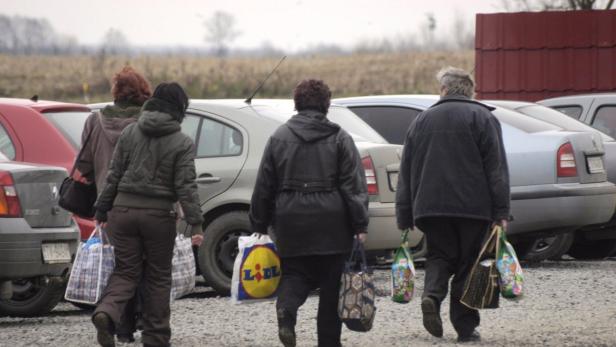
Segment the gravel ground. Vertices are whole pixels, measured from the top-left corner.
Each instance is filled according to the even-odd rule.
[[[483,311],[480,329],[483,341],[474,345],[489,346],[616,346],[616,298],[614,292],[616,285],[616,262],[612,260],[589,262],[566,260],[558,262],[547,262],[526,269],[526,296],[519,302],[501,300],[501,309]],[[228,298],[219,297],[205,286],[198,286],[197,292],[172,304],[172,345],[177,346],[279,346],[273,301],[239,306],[231,303]],[[419,298],[423,285],[424,272],[419,268],[416,294],[412,302],[406,305],[394,303],[386,296],[377,298],[377,315],[373,329],[367,333],[355,333],[343,328],[342,340],[345,346],[442,346],[455,345],[456,334],[448,320],[448,301],[444,303],[442,314],[445,332],[443,339],[434,338],[424,331],[421,321]],[[94,346],[95,334],[87,313],[67,303],[60,303],[49,316],[38,318],[0,318],[0,346]],[[312,295],[300,310],[297,331],[299,346],[316,346],[316,319],[317,297]],[[387,270],[376,270],[377,286],[386,292],[390,275]]]

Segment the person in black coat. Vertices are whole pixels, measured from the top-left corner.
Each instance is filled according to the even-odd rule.
[[[442,322],[440,316],[440,305],[447,294],[450,276],[454,275],[451,284],[450,317],[460,342],[479,340],[480,336],[475,329],[479,324],[479,312],[460,303],[465,281],[480,250],[481,245],[490,226],[495,223],[505,226],[509,217],[510,197],[509,176],[500,123],[491,113],[493,108],[472,100],[474,83],[470,75],[462,70],[450,67],[440,71],[437,77],[441,87],[441,100],[419,115],[409,128],[403,150],[396,196],[396,211],[398,227],[402,230],[417,226],[424,232],[427,244],[426,272],[422,306],[424,328],[434,336],[441,337],[443,333]]]
[[[336,124],[329,121],[326,116],[330,103],[331,93],[328,86],[320,80],[303,80],[294,90],[295,109],[299,112],[278,129],[269,139],[262,158],[251,203],[250,216],[253,231],[264,234],[268,232],[268,227],[272,226],[274,240],[281,259],[282,277],[278,288],[277,313],[280,339],[285,346],[296,346],[295,328],[298,309],[305,301],[311,290],[320,287],[317,325],[319,346],[340,346],[341,322],[337,313],[338,293],[344,262],[351,250],[354,236],[363,242],[366,236],[368,221],[368,199],[365,174],[359,153],[351,136]]]

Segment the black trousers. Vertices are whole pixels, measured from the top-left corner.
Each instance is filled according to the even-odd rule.
[[[168,346],[171,334],[170,323],[171,264],[176,233],[176,219],[172,211],[115,207],[110,211],[108,226],[114,247],[116,264],[100,302],[96,309],[94,314],[101,312],[107,313],[116,325],[120,323],[126,307],[135,296],[136,291],[141,281],[143,298],[143,316],[144,328],[142,338],[144,345],[159,346]]]
[[[299,308],[306,300],[311,290],[320,288],[317,322],[318,346],[323,347],[336,347],[341,346],[340,340],[342,323],[339,318],[337,310],[340,282],[344,264],[348,257],[347,253],[334,255],[321,255],[281,258],[282,277],[280,282],[276,307],[278,315],[278,321],[280,326],[294,327],[297,320],[297,312]]]
[[[440,304],[448,293],[449,280],[452,275],[450,299],[450,319],[455,329],[459,335],[468,335],[480,324],[479,312],[460,303],[460,299],[463,293],[465,281],[481,249],[482,244],[487,234],[490,224],[489,222],[475,219],[440,217],[428,217],[417,220],[417,226],[424,232],[427,243],[427,257],[425,267],[425,281],[423,297],[430,297],[436,300]]]

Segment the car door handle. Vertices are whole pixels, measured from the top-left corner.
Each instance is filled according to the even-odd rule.
[[[219,177],[208,176],[204,176],[196,179],[196,182],[199,184],[209,184],[216,183],[221,181],[221,178]]]

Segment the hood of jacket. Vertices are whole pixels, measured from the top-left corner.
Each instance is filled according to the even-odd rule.
[[[305,110],[300,112],[287,121],[286,125],[294,134],[305,142],[313,142],[327,137],[339,131],[340,126],[328,120],[324,114],[320,112],[312,110]]]
[[[99,124],[100,122],[102,132],[107,139],[113,144],[117,143],[117,141],[124,128],[130,124],[134,123],[137,119],[141,110],[141,107],[137,105],[113,103],[115,104],[106,106],[100,111]]]
[[[147,136],[152,137],[161,137],[181,130],[177,109],[171,104],[161,99],[151,98],[144,104],[138,122],[139,129]]]

